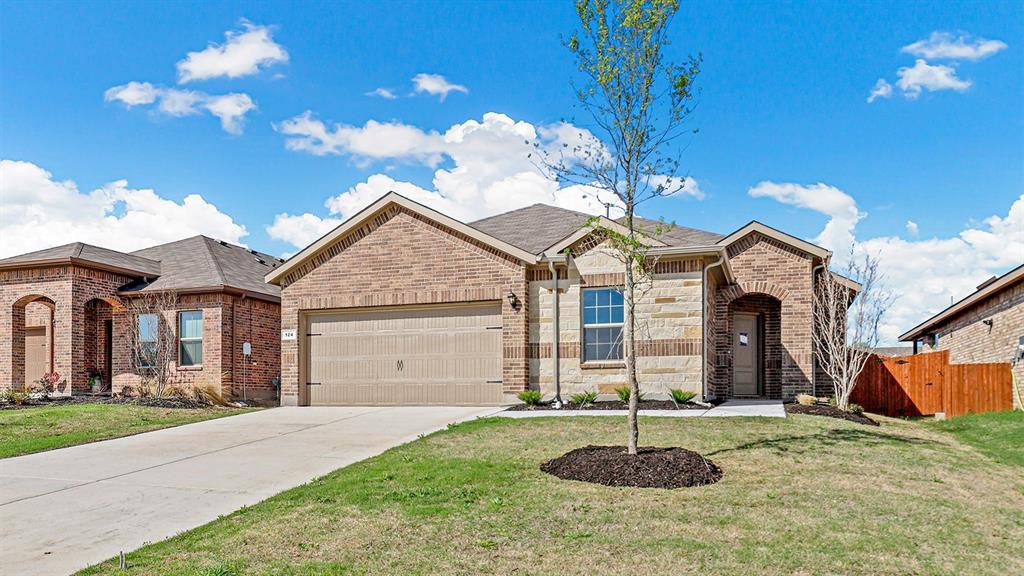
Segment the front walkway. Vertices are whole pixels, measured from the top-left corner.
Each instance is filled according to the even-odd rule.
[[[450,423],[493,413],[496,408],[450,407],[418,407],[277,408],[64,449],[0,460],[0,540],[3,551],[3,574],[34,575],[66,574],[194,527],[345,466],[444,427]]]
[[[786,414],[782,401],[778,400],[737,400],[727,400],[722,404],[706,410],[693,409],[677,410],[639,410],[639,416],[672,417],[718,417],[751,416],[779,418],[785,418]],[[507,411],[499,412],[496,416],[511,418],[526,418],[555,416],[559,417],[578,416],[627,416],[627,410],[539,410],[535,411]]]

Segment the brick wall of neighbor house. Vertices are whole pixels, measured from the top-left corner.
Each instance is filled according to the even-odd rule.
[[[706,286],[704,292],[704,341],[705,347],[703,353],[704,366],[706,373],[705,379],[708,384],[707,394],[711,395],[711,388],[716,380],[716,344],[718,337],[718,325],[715,314],[715,305],[718,289],[721,284],[719,277],[721,270],[716,267],[707,273]],[[707,259],[702,262],[703,267],[713,264],[718,259]]]
[[[814,262],[811,256],[780,242],[757,233],[752,233],[728,246],[731,267],[736,277],[736,284],[718,289],[715,310],[717,329],[716,362],[713,392],[717,397],[730,397],[732,393],[732,335],[730,303],[748,294],[765,294],[781,301],[781,320],[779,328],[779,386],[766,392],[785,399],[793,398],[797,393],[812,393],[812,270]]]
[[[238,400],[242,398],[262,400],[275,400],[277,391],[271,381],[280,376],[280,304],[251,298],[230,297],[222,314],[222,350],[234,352],[225,354],[224,379],[225,391]],[[251,344],[251,356],[243,356],[243,345],[246,341]]]
[[[281,329],[300,329],[300,314],[307,311],[380,306],[488,301],[501,301],[503,317],[503,387],[506,393],[515,393],[526,388],[528,380],[526,337],[529,307],[525,269],[519,261],[416,214],[396,206],[391,206],[286,276],[282,282]],[[282,405],[299,403],[299,340],[282,342]],[[514,310],[505,297],[510,290],[516,294],[521,304]]]
[[[642,292],[637,301],[637,368],[641,389],[648,393],[666,393],[671,387],[701,393],[701,316],[702,298],[701,281],[702,259],[692,259],[658,262],[651,283]],[[595,390],[602,394],[613,393],[615,388],[628,385],[622,362],[588,365],[582,362],[582,290],[610,285],[620,287],[624,282],[623,266],[606,244],[591,247],[584,245],[589,250],[577,256],[574,248],[574,270],[560,270],[559,291],[560,383],[564,399],[573,393]],[[552,358],[554,306],[550,273],[547,269],[537,268],[530,271],[530,300],[534,303],[530,311],[530,385],[548,396],[554,394],[554,367]]]
[[[950,363],[960,364],[1006,362],[1013,362],[1020,337],[1024,336],[1024,282],[1020,282],[966,310],[938,326],[936,332],[939,338],[938,347],[926,345],[923,351],[950,350]],[[1024,359],[1018,359],[1012,369],[1017,382],[1024,382]],[[984,320],[992,320],[991,327],[985,324]]]

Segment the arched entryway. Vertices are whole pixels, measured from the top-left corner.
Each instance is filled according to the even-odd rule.
[[[11,352],[12,364],[11,385],[13,389],[22,390],[30,388],[47,373],[55,371],[55,301],[48,297],[40,294],[32,294],[18,299],[12,306],[11,315]]]
[[[98,385],[98,391],[110,391],[113,368],[114,344],[114,316],[115,306],[119,307],[121,303],[103,298],[95,298],[86,302],[83,309],[83,350],[82,365],[76,369],[84,373],[77,375],[76,382],[84,382],[87,388],[94,378]]]
[[[730,384],[729,396],[744,398],[762,397],[769,398],[781,398],[782,392],[781,384],[783,347],[781,341],[781,318],[782,302],[774,296],[763,293],[748,293],[731,301],[728,306],[727,328],[730,340],[731,363],[729,380]]]

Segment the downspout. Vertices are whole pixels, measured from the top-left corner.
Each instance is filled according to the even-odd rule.
[[[818,271],[827,268],[824,262],[812,268],[812,297],[811,304],[812,308],[811,321],[811,349],[812,353],[811,358],[812,363],[811,367],[812,397],[817,395],[816,379],[817,371],[817,360],[815,352],[816,347],[814,333],[815,328],[814,313],[813,307],[816,296],[817,275]]]
[[[711,268],[719,266],[723,264],[725,259],[725,255],[720,255],[717,261],[710,264],[706,264],[702,269],[702,291],[703,295],[702,310],[702,357],[701,371],[702,373],[702,393],[701,400],[706,403],[708,399],[707,364],[708,360],[707,330],[708,300],[707,274]]]
[[[560,382],[560,330],[559,313],[560,303],[558,281],[558,274],[553,261],[549,259],[548,266],[552,276],[553,312],[553,332],[552,351],[553,367],[555,390],[555,397],[553,403],[554,408],[561,409],[563,405],[561,397]]]

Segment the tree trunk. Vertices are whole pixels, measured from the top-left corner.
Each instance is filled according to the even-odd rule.
[[[630,392],[628,408],[628,452],[631,456],[637,454],[639,432],[638,427],[638,416],[639,386],[636,371],[634,331],[635,324],[634,319],[634,274],[632,256],[627,258],[625,273],[624,298],[623,354]]]

